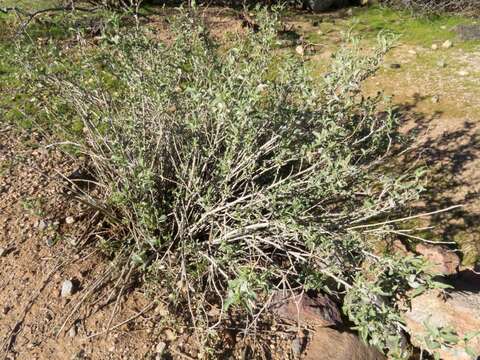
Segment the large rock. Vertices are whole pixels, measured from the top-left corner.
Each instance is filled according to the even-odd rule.
[[[356,336],[347,332],[342,332],[329,328],[321,328],[316,330],[307,346],[302,360],[382,360],[387,359],[378,350],[366,345]]]
[[[292,342],[292,351],[303,360],[384,360],[385,358],[379,351],[366,345],[355,335],[345,331],[340,331],[330,327],[343,328],[341,314],[336,304],[329,297],[322,295],[311,297],[305,294],[292,296],[291,294],[278,292],[273,299],[272,310],[279,318],[314,328],[311,337],[307,341],[297,338]]]
[[[429,352],[424,340],[428,333],[425,323],[434,328],[444,328],[449,327],[454,329],[461,338],[467,334],[480,330],[480,296],[477,283],[475,292],[467,291],[451,292],[445,300],[439,291],[430,291],[412,299],[411,309],[403,315],[411,338],[412,344],[418,347],[422,347]],[[461,343],[447,347],[443,346],[438,351],[441,359],[448,360],[469,360],[472,358],[465,350],[465,343]],[[470,340],[467,345],[472,350],[479,356],[480,354],[480,337],[478,336]],[[474,282],[479,280],[472,277]],[[468,280],[468,286],[472,285]]]

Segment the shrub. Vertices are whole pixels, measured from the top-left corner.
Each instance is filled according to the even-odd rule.
[[[372,54],[363,56],[355,39],[336,54],[331,70],[320,83],[309,78],[304,62],[296,55],[277,48],[276,19],[261,12],[259,16],[260,31],[237,36],[227,45],[217,43],[197,17],[184,15],[174,23],[174,41],[169,46],[158,42],[149,34],[124,34],[104,41],[99,58],[86,57],[78,72],[51,72],[43,77],[44,86],[68,103],[70,112],[50,110],[57,122],[70,121],[72,116],[82,120],[84,137],[80,150],[89,158],[89,166],[98,188],[96,192],[79,194],[80,199],[105,214],[104,220],[112,235],[103,239],[118,259],[159,284],[159,294],[188,317],[197,330],[221,326],[232,311],[250,320],[263,313],[274,290],[306,290],[327,292],[343,302],[345,311],[365,339],[379,347],[398,354],[402,328],[398,307],[407,289],[429,287],[430,281],[423,273],[423,264],[418,258],[397,256],[384,249],[392,239],[395,222],[383,222],[386,218],[398,215],[422,190],[422,171],[412,168],[400,172],[396,166],[395,144],[397,120],[385,103],[382,94],[367,98],[361,94],[361,82],[375,73],[390,42],[387,35],[380,37],[378,46]],[[210,310],[213,305],[222,310],[212,321]],[[110,74],[109,86],[102,77],[105,71]],[[69,61],[58,59],[58,67]]]

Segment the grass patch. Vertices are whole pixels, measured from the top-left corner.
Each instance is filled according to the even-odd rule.
[[[392,9],[387,7],[371,6],[372,7],[359,8],[355,10],[354,17],[351,21],[351,25],[355,26],[358,32],[364,34],[370,34],[374,37],[380,31],[390,31],[402,36],[403,41],[418,45],[429,46],[440,41],[452,40],[456,39],[455,28],[459,25],[470,24],[475,23],[476,20],[458,15],[434,15],[427,17],[412,17],[410,12]],[[469,47],[480,44],[480,41],[468,41],[464,42],[460,42],[461,46]]]

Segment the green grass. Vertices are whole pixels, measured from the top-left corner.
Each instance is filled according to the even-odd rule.
[[[446,15],[426,17],[413,17],[409,12],[374,6],[372,7],[359,8],[354,12],[354,16],[350,22],[350,25],[355,27],[359,33],[374,36],[380,31],[391,31],[401,36],[402,41],[418,45],[429,46],[440,41],[452,40],[456,40],[456,36],[455,29],[458,25],[475,23],[474,19],[456,15]],[[480,45],[480,41],[465,41],[460,44],[466,47],[471,46]]]
[[[48,7],[55,6],[53,5],[58,5],[59,1],[51,0],[0,0],[0,8],[9,7],[18,7],[30,11],[34,11]]]

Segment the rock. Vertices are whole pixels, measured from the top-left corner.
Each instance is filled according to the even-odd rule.
[[[393,69],[400,69],[401,67],[402,66],[398,63],[392,63],[391,65],[390,63],[390,68]]]
[[[157,354],[161,356],[164,352],[166,347],[166,343],[164,342],[159,342],[156,346],[155,351]]]
[[[335,0],[307,0],[306,3],[310,9],[316,12],[319,11],[325,11],[332,7],[334,4]]]
[[[442,46],[444,49],[448,49],[452,47],[453,45],[452,41],[448,40],[446,40],[442,45]]]
[[[164,332],[164,335],[167,341],[171,341],[169,342],[176,340],[176,336],[174,332],[170,329],[166,329]]]
[[[71,338],[75,337],[77,334],[77,328],[75,324],[70,328],[70,329],[68,333]]]
[[[6,249],[2,247],[0,247],[0,257],[4,257],[7,253],[7,249]]]
[[[73,282],[69,280],[65,280],[62,284],[61,293],[61,297],[63,298],[67,298],[73,295],[74,293],[74,286]]]
[[[431,99],[432,103],[439,103],[440,98],[439,97],[438,95],[433,95]]]
[[[468,76],[469,74],[469,72],[464,70],[460,70],[462,71],[458,71],[457,74],[461,76]]]
[[[431,47],[432,50],[437,50],[438,49],[438,45],[437,44],[433,44]]]
[[[66,224],[70,224],[69,225],[74,223],[75,221],[76,220],[72,217],[70,216],[65,219]]]
[[[365,345],[363,341],[353,334],[346,332],[342,332],[329,328],[320,328],[314,333],[312,338],[306,348],[302,360],[318,360],[322,359],[335,360],[386,360],[386,357],[377,350],[375,348]]]
[[[447,65],[445,61],[444,60],[440,60],[437,62],[437,66],[441,68],[445,68]]]
[[[47,227],[47,223],[45,221],[41,220],[38,223],[37,227],[39,231],[44,231]]]
[[[407,51],[409,52],[408,53],[412,55],[417,55],[417,52],[415,50],[411,49]]]
[[[295,50],[297,53],[298,54],[302,56],[304,55],[304,47],[302,45],[298,45],[295,49]]]
[[[430,350],[423,339],[428,334],[425,324],[434,328],[439,328],[452,327],[460,338],[468,334],[470,334],[480,329],[480,294],[478,292],[452,292],[445,299],[438,290],[432,290],[412,299],[411,308],[403,315],[409,332],[411,336],[412,344],[418,347],[422,347],[428,351]],[[471,358],[465,350],[465,344],[451,344],[451,346],[438,348],[438,354],[442,360],[470,360]],[[466,344],[477,356],[480,355],[480,337],[476,336]]]
[[[272,302],[271,309],[276,315],[282,319],[298,323],[315,327],[336,326],[342,324],[342,320],[340,312],[336,304],[329,298],[323,295],[318,295],[314,298],[304,294],[293,296],[288,293],[277,292],[273,297]]]
[[[56,239],[52,237],[48,237],[46,240],[46,244],[49,248],[50,247],[54,246],[56,242],[55,240]]]
[[[436,274],[449,275],[457,273],[460,263],[459,256],[452,252],[447,249],[440,246],[422,244],[418,244],[415,248],[415,251],[426,258],[433,266],[429,270],[432,274]]]

